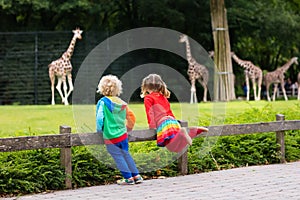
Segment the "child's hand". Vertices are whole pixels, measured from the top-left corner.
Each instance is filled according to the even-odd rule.
[[[126,125],[127,131],[128,132],[132,131],[132,128],[131,128],[127,126]]]

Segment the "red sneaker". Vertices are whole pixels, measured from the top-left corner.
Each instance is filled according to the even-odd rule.
[[[189,134],[191,138],[194,138],[203,132],[208,132],[209,130],[208,128],[204,127],[190,127],[189,130]]]

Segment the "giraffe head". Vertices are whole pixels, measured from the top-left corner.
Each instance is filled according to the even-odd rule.
[[[82,36],[81,35],[83,31],[78,28],[76,28],[76,29],[71,32],[73,32],[75,37],[78,39],[82,39]]]
[[[213,50],[208,52],[209,53],[209,57],[212,58],[214,58],[214,51]]]
[[[188,39],[187,35],[183,34],[181,35],[180,36],[179,42],[181,43],[185,43],[184,42],[188,41]]]
[[[298,64],[298,57],[294,57],[292,58],[292,62],[294,62],[297,66]]]

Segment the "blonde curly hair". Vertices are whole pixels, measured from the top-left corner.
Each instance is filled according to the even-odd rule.
[[[107,76],[103,76],[99,82],[98,87],[97,93],[100,93],[105,96],[119,96],[122,92],[122,83],[116,76],[112,75],[105,75]]]
[[[158,92],[165,96],[167,98],[171,97],[170,96],[170,92],[167,88],[167,86],[163,80],[162,79],[160,75],[156,74],[149,74],[148,76],[143,79],[141,87],[141,98],[144,98],[150,92]]]

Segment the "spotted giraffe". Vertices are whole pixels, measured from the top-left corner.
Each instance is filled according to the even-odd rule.
[[[275,97],[277,92],[278,84],[279,82],[281,85],[282,91],[285,99],[286,101],[288,100],[284,86],[284,77],[285,79],[284,73],[288,70],[290,66],[294,63],[298,65],[297,57],[293,57],[285,64],[281,67],[271,72],[269,72],[264,76],[264,80],[266,88],[267,95],[268,101],[271,101],[269,94],[269,88],[272,83],[274,83],[274,88],[272,100],[275,101]]]
[[[190,103],[197,103],[196,89],[195,84],[195,83],[197,79],[204,89],[203,102],[206,102],[207,100],[207,91],[209,76],[209,72],[207,68],[205,66],[198,63],[197,62],[192,56],[191,53],[190,44],[187,36],[183,34],[183,35],[180,36],[179,42],[182,43],[186,43],[186,53],[188,64],[189,64],[187,73],[191,82],[191,94]]]
[[[66,105],[68,105],[68,97],[71,93],[73,91],[72,74],[71,75],[72,69],[71,58],[73,54],[75,45],[77,39],[82,39],[81,35],[83,31],[78,28],[74,30],[73,31],[74,34],[67,51],[64,52],[60,58],[56,60],[51,62],[48,66],[49,70],[49,76],[51,83],[51,88],[52,96],[51,105],[55,105],[54,95],[54,91],[55,77],[57,77],[58,81],[56,88],[58,91],[62,99],[62,102]],[[63,84],[64,95],[62,92],[61,89],[61,84]],[[69,90],[66,82],[66,76],[68,79]]]
[[[238,58],[234,52],[231,52],[231,56],[236,63],[244,68],[245,79],[247,90],[247,101],[251,100],[250,99],[250,88],[249,79],[251,79],[254,95],[254,99],[257,101],[261,99],[261,87],[263,78],[263,74],[261,69],[257,66],[256,66],[250,61],[246,61],[239,58]],[[256,90],[258,87],[258,92],[256,92]],[[256,85],[257,83],[257,87]]]

